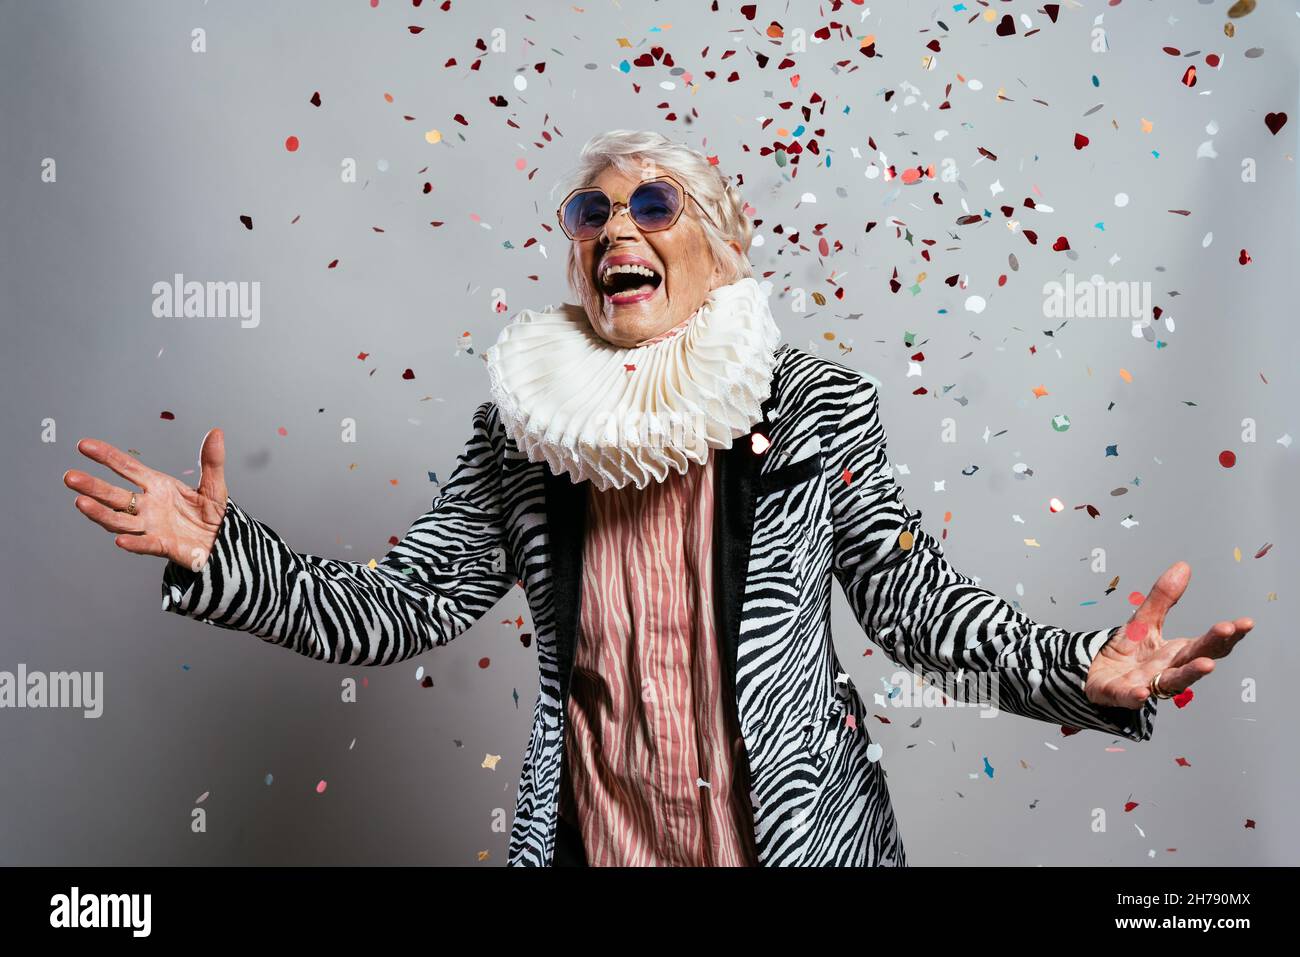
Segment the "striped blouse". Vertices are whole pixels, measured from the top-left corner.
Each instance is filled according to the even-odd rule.
[[[579,831],[589,865],[624,866],[740,866],[757,864],[744,746],[732,708],[726,706],[714,618],[712,537],[714,456],[711,450],[705,463],[640,490],[632,486],[602,492],[590,487],[581,590],[579,638],[566,717],[564,777],[559,815]]]

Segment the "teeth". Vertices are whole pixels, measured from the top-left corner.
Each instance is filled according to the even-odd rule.
[[[630,274],[640,275],[651,278],[657,277],[658,274],[649,268],[634,264],[620,264],[605,269],[602,274],[602,282],[608,284],[614,275],[627,273]]]

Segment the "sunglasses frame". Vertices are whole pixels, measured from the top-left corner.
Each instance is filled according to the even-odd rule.
[[[571,241],[582,242],[595,239],[614,217],[625,209],[631,219],[630,206],[626,203],[615,202],[601,187],[589,186],[575,189],[570,192],[556,210],[557,220],[562,231]],[[580,193],[597,192],[604,196],[610,205],[610,214],[595,234],[587,239],[580,239],[570,233],[564,222],[564,211],[572,199]],[[718,228],[716,222],[708,211],[678,180],[666,174],[642,180],[629,195],[629,200],[642,186],[656,182],[667,182],[673,185],[682,197],[682,202],[672,221],[665,225],[654,229],[645,229],[633,218],[633,222],[641,232],[657,232],[672,228],[680,219],[686,207],[686,198],[693,200],[711,224]]]

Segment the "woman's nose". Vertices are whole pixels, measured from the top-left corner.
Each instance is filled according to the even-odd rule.
[[[609,217],[602,230],[604,239],[609,243],[618,238],[634,238],[637,234],[636,228],[627,207],[621,207]]]

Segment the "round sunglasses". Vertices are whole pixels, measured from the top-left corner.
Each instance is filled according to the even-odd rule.
[[[599,187],[580,188],[571,192],[557,210],[557,220],[569,240],[585,241],[596,237],[610,220],[625,208],[640,232],[652,232],[668,229],[677,223],[685,207],[687,196],[691,198],[716,228],[716,222],[706,209],[678,182],[670,176],[661,176],[642,182],[633,190],[626,203],[616,203]]]

